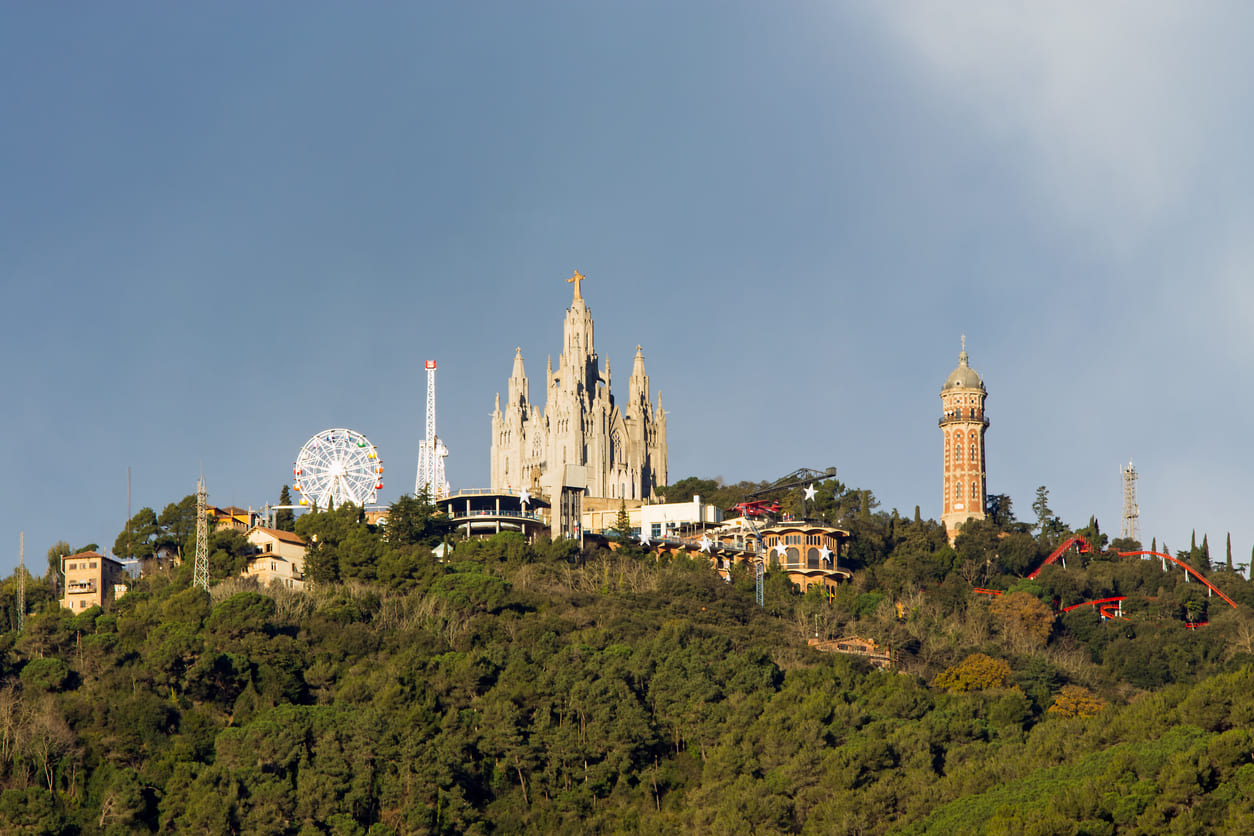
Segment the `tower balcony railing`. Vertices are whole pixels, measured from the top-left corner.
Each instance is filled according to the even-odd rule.
[[[951,415],[944,415],[938,419],[938,426],[945,426],[951,424],[961,423],[980,422],[986,429],[990,423],[988,418],[983,415],[982,411],[978,410],[973,410],[969,412],[958,411]]]
[[[455,511],[450,515],[450,519],[455,522],[461,520],[484,517],[495,518],[509,518],[526,519],[540,521],[544,519],[539,513],[503,509],[499,511],[483,509],[473,509],[469,511]]]

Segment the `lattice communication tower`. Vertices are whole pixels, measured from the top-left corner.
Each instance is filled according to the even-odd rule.
[[[428,360],[425,364],[427,375],[426,434],[420,445],[415,491],[415,496],[419,496],[425,487],[431,500],[446,498],[451,490],[445,476],[444,458],[449,454],[447,448],[436,434],[436,402],[435,387],[436,361]]]
[[[196,543],[193,585],[208,590],[208,530],[207,507],[207,493],[202,475],[197,484],[197,516]]]
[[[1121,533],[1120,537],[1140,541],[1139,520],[1139,508],[1137,504],[1136,493],[1137,471],[1130,461],[1125,467],[1121,468],[1124,486],[1123,495],[1123,507]]]
[[[18,587],[17,593],[18,627],[19,632],[23,630],[24,626],[26,611],[26,569],[24,561],[24,531],[20,533],[19,558]]]

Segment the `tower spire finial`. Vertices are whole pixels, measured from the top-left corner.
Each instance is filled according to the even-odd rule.
[[[959,358],[960,365],[969,365],[969,359],[966,350],[966,341],[965,334],[961,334],[961,350]]]

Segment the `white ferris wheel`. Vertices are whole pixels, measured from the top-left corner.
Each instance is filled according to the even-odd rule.
[[[302,447],[293,468],[295,490],[301,494],[300,505],[324,509],[349,502],[361,506],[376,504],[377,492],[382,489],[382,461],[377,449],[363,434],[352,430],[338,428],[319,432]]]

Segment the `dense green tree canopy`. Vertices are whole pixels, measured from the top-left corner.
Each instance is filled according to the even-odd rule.
[[[402,498],[378,528],[355,506],[303,514],[295,527],[309,542],[309,590],[263,589],[235,577],[250,548],[238,531],[214,532],[210,592],[190,587],[190,571],[153,573],[108,607],[71,612],[57,606],[47,580],[29,580],[27,626],[16,631],[14,577],[0,586],[0,743],[0,833],[317,833],[904,832],[1245,832],[1254,826],[1254,796],[1247,792],[1254,764],[1254,588],[1236,571],[1215,574],[1236,610],[1161,561],[1076,552],[1027,581],[1049,546],[1006,520],[969,523],[952,546],[937,522],[879,508],[872,493],[828,481],[812,512],[843,520],[854,541],[842,564],[854,577],[830,596],[815,588],[803,595],[779,570],[766,574],[766,607],[756,607],[752,571],[737,566],[726,582],[705,562],[622,547],[614,552],[510,534],[461,543],[441,561],[430,550],[448,534],[423,498]],[[892,661],[883,672],[859,656],[817,652],[809,640],[871,639]],[[1118,596],[1122,616],[1108,619],[1083,602]],[[166,530],[165,513],[153,520],[152,544]]]

